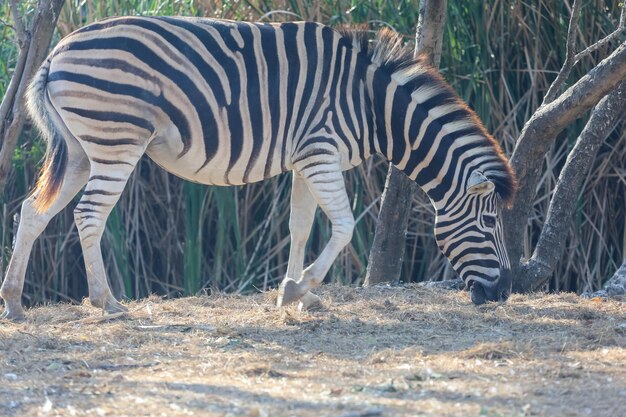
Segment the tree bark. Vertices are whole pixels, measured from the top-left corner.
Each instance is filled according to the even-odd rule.
[[[415,192],[415,183],[390,163],[389,169],[381,201],[381,209],[379,213],[373,244],[370,252],[364,286],[368,286],[383,282],[399,282],[405,250],[405,241],[411,205]]]
[[[614,129],[617,123],[621,120],[626,109],[626,81],[622,81],[618,88],[603,98],[594,109],[590,118],[569,155],[560,175],[550,203],[547,217],[538,242],[531,258],[521,266],[521,273],[517,278],[517,285],[522,291],[533,290],[544,284],[550,277],[563,252],[565,239],[579,196],[580,188],[592,162],[593,162],[600,147],[606,138]]]
[[[604,286],[604,290],[608,296],[613,296],[626,294],[626,257],[621,266],[615,273],[607,282]]]
[[[416,187],[415,183],[390,163],[388,174],[382,197],[378,223],[369,257],[367,271],[364,285],[367,286],[386,281],[395,282],[399,280],[405,251],[405,239],[411,206]],[[438,67],[440,61],[447,2],[446,0],[421,0],[418,24],[416,35],[416,44],[415,53],[426,53],[429,57],[433,66]]]
[[[529,281],[518,279],[523,274],[522,269],[528,254],[524,254],[523,245],[525,228],[533,206],[536,189],[542,170],[542,160],[554,139],[564,128],[592,107],[626,78],[626,42],[620,45],[616,50],[555,100],[537,110],[526,124],[517,142],[511,161],[519,182],[519,187],[513,207],[504,211],[503,218],[507,247],[512,264],[515,291],[526,291],[531,289],[521,284]]]
[[[18,37],[20,51],[17,64],[6,94],[0,106],[0,194],[3,194],[7,179],[12,167],[12,157],[17,145],[18,138],[26,118],[24,94],[28,84],[46,56],[60,11],[65,0],[48,0],[39,2],[30,29],[26,31],[18,12],[16,0],[11,0],[10,4]]]
[[[418,21],[418,26],[416,31],[415,54],[419,54],[424,53],[428,55],[430,62],[434,67],[438,68],[440,63],[442,48],[444,27],[446,19],[447,5],[447,0],[422,0],[420,4],[420,9]]]

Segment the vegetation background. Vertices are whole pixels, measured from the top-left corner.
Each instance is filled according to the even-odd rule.
[[[237,292],[263,290],[278,285],[286,270],[289,240],[288,230],[290,173],[262,183],[239,187],[207,187],[185,182],[161,170],[146,158],[141,162],[109,219],[102,245],[110,280],[117,295],[135,299],[153,293],[169,295],[194,294],[204,289]],[[566,2],[555,0],[465,0],[449,3],[441,66],[442,73],[464,100],[470,104],[509,154],[524,124],[538,106],[565,58],[565,42],[570,11]],[[58,22],[55,42],[85,24],[115,15],[191,15],[255,21],[313,20],[333,25],[365,24],[374,32],[382,26],[390,26],[413,43],[420,1],[384,0],[294,1],[138,0],[67,0]],[[572,219],[565,252],[548,285],[548,290],[585,291],[598,289],[626,257],[626,136],[620,127],[605,141],[580,191],[576,214]],[[53,220],[33,249],[24,294],[28,305],[48,300],[79,300],[87,294],[81,251],[70,206]],[[372,241],[387,164],[376,157],[346,175],[357,224],[353,240],[334,265],[327,280],[347,284],[358,284],[363,281],[369,249]],[[0,196],[0,274],[4,275],[15,230],[14,215],[34,182],[45,148],[35,131],[27,125],[14,156],[14,169],[4,194]],[[448,263],[437,248],[432,235],[433,211],[427,198],[421,192],[416,198],[408,232],[406,257],[403,267],[403,281],[439,280],[451,274]],[[528,254],[541,229],[558,173],[586,120],[582,118],[561,134],[544,160],[545,174],[537,190],[534,214],[527,224],[526,245]],[[614,0],[584,2],[580,23],[581,38],[592,43],[614,30],[622,4]],[[7,3],[0,4],[0,95],[4,95],[18,51]],[[330,233],[329,221],[318,211],[309,245],[307,262],[320,252]],[[576,79],[606,54],[611,45],[575,66],[571,79]],[[30,20],[37,1],[22,1],[23,14]]]

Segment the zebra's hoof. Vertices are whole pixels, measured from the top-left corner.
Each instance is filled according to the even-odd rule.
[[[128,312],[128,308],[123,305],[119,302],[113,298],[106,301],[104,308],[104,311],[109,314],[123,313]]]
[[[302,291],[298,283],[292,279],[285,279],[281,284],[279,288],[279,292],[277,302],[277,307],[282,307],[286,305],[294,302],[300,299],[303,295]]]
[[[14,322],[20,322],[25,320],[25,314],[23,309],[20,305],[16,307],[11,307],[5,304],[5,309],[0,315],[0,320],[6,320]]]
[[[322,302],[320,297],[308,291],[300,300],[298,307],[298,311],[319,311],[325,308]]]

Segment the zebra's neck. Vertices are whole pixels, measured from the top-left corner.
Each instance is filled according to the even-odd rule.
[[[375,149],[414,181],[428,194],[436,208],[441,208],[457,188],[463,187],[473,170],[487,171],[491,169],[500,170],[501,159],[487,139],[487,134],[475,115],[456,95],[448,85],[432,69],[416,67],[410,74],[390,74],[375,69],[368,78],[372,101],[372,111],[375,128]]]

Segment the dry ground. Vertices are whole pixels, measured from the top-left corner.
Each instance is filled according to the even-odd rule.
[[[319,291],[328,308],[320,312],[302,313],[291,307],[281,311],[273,306],[276,292],[251,296],[220,295],[169,300],[156,298],[128,303],[132,313],[121,319],[106,318],[89,305],[54,305],[31,309],[25,323],[0,322],[0,416],[68,415],[119,416],[353,416],[626,416],[626,308],[622,301],[588,301],[571,294],[513,296],[508,303],[474,307],[465,293],[416,287],[367,289],[326,286]]]

